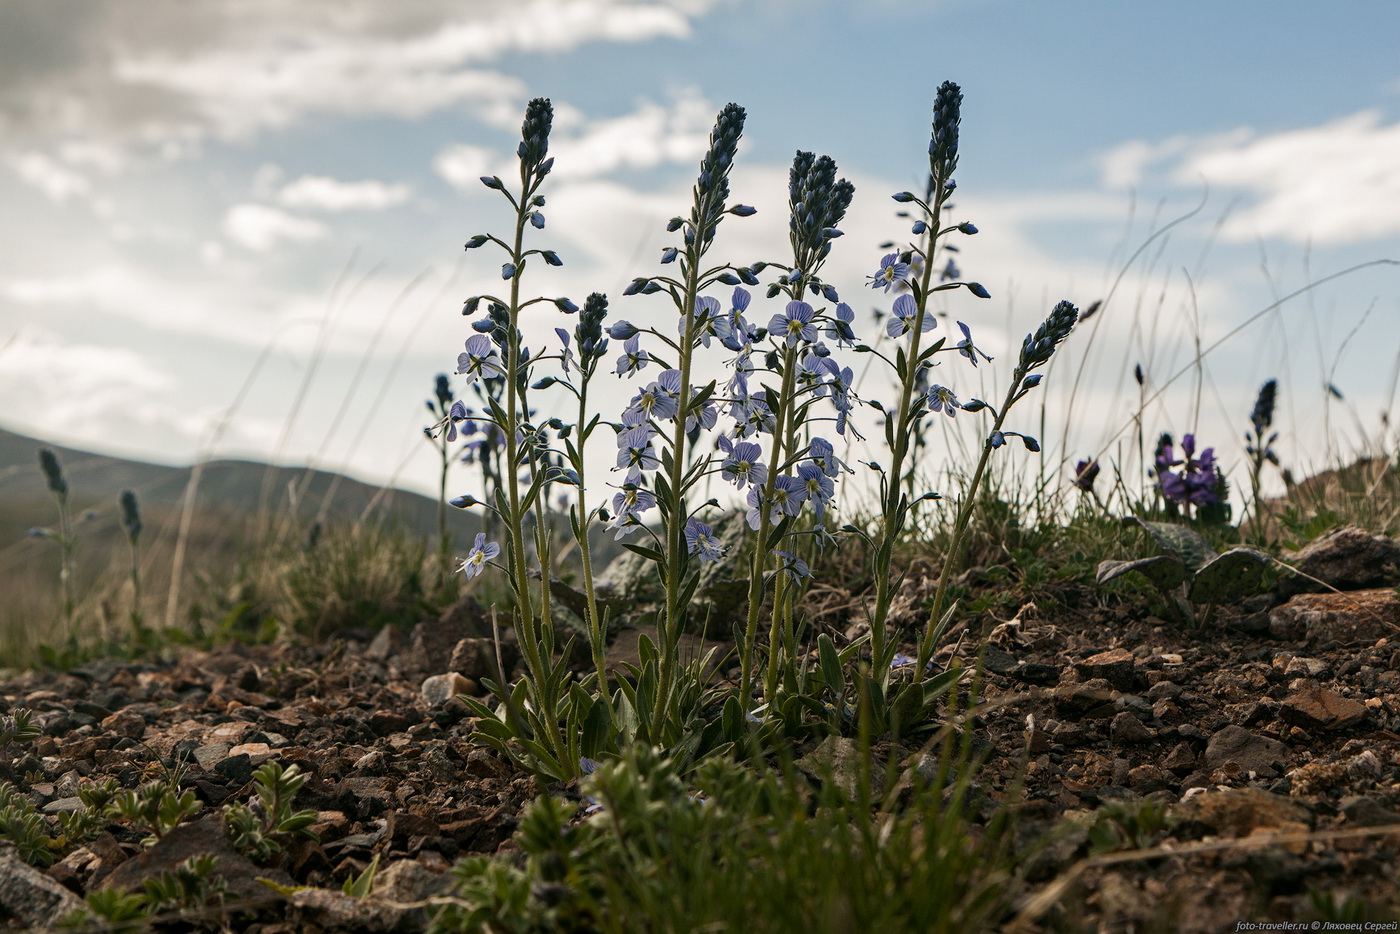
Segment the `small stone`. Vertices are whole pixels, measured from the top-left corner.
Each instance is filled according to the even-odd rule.
[[[1326,730],[1343,730],[1358,723],[1366,718],[1369,712],[1367,707],[1358,701],[1343,697],[1332,691],[1323,688],[1315,681],[1305,679],[1292,685],[1292,693],[1282,701],[1280,716],[1285,721],[1305,729]]]
[[[223,777],[228,785],[235,787],[241,786],[251,781],[254,770],[250,756],[244,754],[230,755],[215,765],[212,771],[217,775]]]
[[[1128,770],[1127,781],[1129,787],[1138,788],[1151,782],[1170,783],[1174,777],[1160,767],[1150,764],[1144,764]]]
[[[479,681],[483,678],[499,679],[494,641],[481,638],[466,638],[458,641],[453,649],[448,666],[449,670],[461,673],[465,677]]]
[[[1134,678],[1135,657],[1128,651],[1122,648],[1115,648],[1092,656],[1075,664],[1075,668],[1087,679],[1102,678],[1115,688],[1125,691],[1132,690]]]
[[[1155,734],[1136,717],[1126,711],[1117,714],[1110,723],[1110,735],[1114,742],[1121,744],[1139,744],[1151,741]]]
[[[1348,823],[1357,826],[1379,826],[1400,823],[1400,815],[1387,809],[1371,798],[1363,796],[1353,796],[1342,799],[1341,810]]]
[[[254,766],[260,765],[272,756],[272,750],[268,743],[255,742],[257,743],[247,743],[232,747],[228,751],[228,756],[237,756],[244,755],[248,756],[250,764]]]
[[[1078,718],[1100,707],[1110,706],[1115,694],[1106,679],[1092,679],[1081,683],[1074,683],[1058,686],[1052,694],[1057,713],[1069,719]]]
[[[420,688],[420,694],[430,706],[439,705],[456,696],[466,694],[475,694],[478,690],[477,684],[454,670],[445,674],[432,676],[424,680]]]
[[[1298,677],[1321,678],[1328,670],[1327,663],[1319,659],[1302,657],[1294,657],[1289,659],[1284,670],[1286,676],[1292,678]]]
[[[101,721],[101,725],[104,730],[115,733],[135,739],[140,739],[145,732],[146,724],[144,717],[130,711],[120,711],[107,717]]]
[[[1162,767],[1178,774],[1188,774],[1196,765],[1196,756],[1189,743],[1181,742],[1173,747],[1162,761]]]
[[[1148,699],[1153,702],[1164,700],[1171,700],[1179,697],[1182,691],[1180,686],[1170,681],[1162,680],[1152,685],[1148,690],[1146,695]]]
[[[195,748],[193,754],[196,760],[205,771],[212,771],[216,765],[228,756],[231,746],[227,743],[212,743]]]
[[[1203,757],[1202,766],[1206,771],[1213,771],[1232,761],[1246,771],[1252,771],[1264,777],[1273,777],[1288,757],[1288,749],[1283,743],[1256,735],[1236,725],[1227,725],[1211,736]]]

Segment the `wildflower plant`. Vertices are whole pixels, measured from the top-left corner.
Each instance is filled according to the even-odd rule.
[[[519,147],[519,186],[490,175],[481,182],[504,197],[516,216],[512,237],[475,234],[466,248],[500,248],[506,293],[468,298],[463,313],[476,316],[457,370],[486,400],[480,422],[499,432],[505,453],[498,484],[484,503],[469,495],[451,500],[455,506],[484,506],[505,532],[500,543],[480,534],[460,567],[469,578],[498,567],[508,581],[526,676],[516,686],[491,685],[498,707],[472,701],[482,740],[516,755],[543,777],[580,776],[581,762],[635,743],[658,744],[692,760],[744,739],[745,722],[798,727],[813,714],[840,730],[858,705],[882,722],[891,661],[898,646],[885,631],[895,586],[893,551],[917,505],[939,495],[912,491],[915,445],[931,418],[988,410],[995,418],[958,518],[955,539],[965,528],[989,454],[1014,436],[1035,452],[1037,441],[1003,426],[1009,409],[1041,382],[1040,372],[1076,321],[1076,309],[1064,301],[1024,344],[1011,388],[1000,409],[975,399],[964,405],[953,389],[930,380],[937,353],[955,353],[975,365],[990,358],[977,347],[967,324],[959,321],[960,340],[936,336],[934,293],[965,288],[979,299],[991,297],[982,285],[958,279],[946,239],[978,233],[971,223],[944,224],[957,161],[961,90],[949,81],[938,90],[929,148],[929,180],[923,197],[904,191],[893,196],[912,215],[912,242],[885,255],[867,284],[893,298],[880,339],[866,343],[856,335],[856,314],[823,272],[855,192],[830,157],[798,151],[789,173],[789,252],[747,264],[710,259],[721,221],[756,213],[730,200],[729,178],[745,122],[745,109],[730,103],[719,112],[686,215],[672,218],[665,229],[678,238],[660,253],[664,273],[635,277],[622,294],[665,297],[676,314],[608,322],[609,299],[595,292],[580,308],[567,298],[521,297],[525,269],[562,264],[557,252],[526,246],[526,235],[545,228],[542,186],[554,163],[547,155],[552,109],[545,98],[529,102]],[[822,663],[813,671],[805,660],[798,602],[811,576],[810,558],[839,534],[860,534],[871,544],[876,594],[869,616],[873,675],[854,683],[844,675],[860,644],[838,651],[827,636],[818,641]],[[704,661],[682,664],[678,649],[704,564],[722,560],[733,541],[716,533],[723,498],[742,516],[749,569],[747,612],[734,629],[740,679],[726,696],[705,690]],[[593,585],[589,534],[604,522],[617,541],[653,564],[664,587],[655,643],[642,638],[639,659],[611,688],[604,655],[606,626]],[[593,672],[571,684],[567,648],[558,649],[551,607],[548,490],[553,483],[570,487],[569,523],[584,562],[586,627]],[[854,470],[837,455],[837,443],[861,439],[855,417],[863,404],[883,415],[889,467],[873,463],[883,510],[874,530],[839,525],[838,490]],[[892,404],[856,396],[854,374],[841,352],[876,354],[894,373],[898,400]],[[555,328],[559,348],[532,353],[523,343],[521,314],[550,305],[576,320],[573,329]],[[587,482],[585,445],[609,428],[617,450],[607,505],[599,505]],[[595,413],[589,406],[590,385],[600,372],[635,382],[635,392],[621,413]],[[919,715],[950,681],[946,672],[913,684]],[[924,672],[937,634],[933,626],[921,639],[919,672]],[[568,418],[537,415],[563,395]],[[773,307],[760,311],[753,294],[760,287]],[[450,433],[455,423],[449,407],[437,430]],[[949,557],[939,591],[935,620],[946,590]],[[480,393],[494,379],[499,393]],[[730,491],[711,498],[715,483]]]
[[[1190,519],[1194,508],[1197,519],[1209,522],[1224,522],[1229,518],[1228,484],[1216,460],[1213,448],[1203,448],[1198,457],[1195,435],[1188,433],[1183,436],[1181,442],[1181,457],[1177,459],[1172,435],[1165,433],[1160,436],[1154,455],[1154,474],[1158,490],[1166,503],[1168,514],[1173,518],[1180,515]]]
[[[62,594],[62,620],[72,638],[73,619],[76,606],[74,556],[77,542],[68,504],[69,487],[55,451],[43,447],[38,454],[39,465],[49,491],[56,503],[59,511],[59,522],[57,528],[40,528],[31,530],[29,534],[36,537],[48,538],[57,544],[61,553],[60,576],[60,586]]]
[[[129,575],[132,586],[132,602],[130,617],[135,643],[139,645],[147,641],[141,609],[141,601],[142,591],[141,584],[139,538],[143,527],[136,495],[132,490],[123,490],[119,497],[119,504],[120,521],[128,543],[130,560]]]
[[[1273,420],[1277,396],[1277,379],[1270,379],[1262,385],[1250,415],[1251,428],[1245,432],[1246,452],[1249,458],[1249,465],[1254,526],[1258,537],[1264,536],[1260,491],[1260,478],[1266,462],[1278,467],[1279,459],[1272,446],[1279,438],[1278,432],[1272,430]]]

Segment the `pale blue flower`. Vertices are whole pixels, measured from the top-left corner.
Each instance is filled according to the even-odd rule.
[[[500,360],[490,339],[481,333],[468,339],[465,344],[465,351],[459,355],[456,373],[467,376],[472,382],[478,378],[490,378],[503,375],[503,370],[500,364]]]
[[[810,343],[815,341],[817,336],[816,327],[812,323],[815,313],[811,305],[800,301],[792,301],[786,306],[785,314],[772,316],[768,328],[774,339],[785,340],[789,347],[794,347],[800,341]]]
[[[629,375],[645,368],[650,360],[647,350],[641,349],[639,335],[635,331],[624,343],[624,354],[619,358],[616,371],[618,375]]]
[[[482,572],[486,563],[497,556],[500,552],[499,544],[492,542],[486,542],[485,533],[477,533],[473,547],[462,561],[458,569],[470,580]]]
[[[697,554],[702,561],[715,562],[723,558],[726,552],[726,548],[714,534],[712,527],[700,522],[693,515],[686,523],[684,530],[688,553]]]
[[[721,450],[727,455],[721,465],[721,477],[735,484],[737,489],[743,489],[748,482],[760,486],[767,481],[767,467],[760,461],[761,449],[757,443],[740,441],[736,443],[726,436],[721,436],[717,443]]]
[[[918,314],[917,304],[912,295],[904,294],[895,300],[892,310],[892,316],[886,326],[887,334],[892,338],[897,338],[911,332],[915,326],[914,322]],[[936,320],[932,314],[926,311],[922,315],[922,324],[920,330],[924,332],[930,331],[936,327]]]
[[[946,387],[935,384],[930,388],[927,398],[929,409],[933,412],[943,411],[950,418],[955,417],[956,411],[961,407],[952,390]]]
[[[871,278],[871,288],[884,288],[887,292],[898,283],[906,282],[910,274],[910,267],[908,263],[900,262],[898,253],[894,252],[882,257],[880,268]]]

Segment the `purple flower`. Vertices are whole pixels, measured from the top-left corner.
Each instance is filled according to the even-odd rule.
[[[771,433],[776,425],[775,417],[766,400],[766,393],[761,390],[750,395],[736,397],[730,407],[729,414],[735,419],[739,437],[748,437],[754,434]]]
[[[750,442],[734,442],[726,436],[721,436],[717,443],[720,448],[727,455],[721,465],[720,471],[723,478],[735,484],[737,489],[743,489],[747,482],[760,486],[767,481],[767,467],[760,461],[761,449],[758,444]]]
[[[774,554],[783,560],[783,564],[779,568],[779,572],[787,575],[795,581],[811,577],[810,569],[806,562],[791,552],[775,550]]]
[[[704,347],[708,348],[712,337],[723,338],[719,331],[720,326],[728,330],[728,323],[720,313],[720,304],[717,299],[706,296],[697,299],[695,314],[695,335]],[[682,316],[678,323],[680,334],[685,335],[686,319]],[[722,326],[718,323],[722,321],[726,321]]]
[[[686,523],[684,531],[688,552],[692,554],[697,554],[702,561],[715,562],[723,558],[727,549],[714,534],[712,527],[700,522],[693,515]]]
[[[835,478],[843,471],[848,473],[852,472],[850,467],[834,454],[834,449],[831,443],[820,437],[812,438],[807,454],[826,476]]]
[[[911,294],[904,294],[895,300],[892,310],[892,316],[886,325],[887,334],[892,338],[897,338],[911,332],[915,326],[914,322],[918,314],[917,304]],[[931,313],[925,311],[922,316],[920,330],[926,332],[936,328],[936,320]]]
[[[458,367],[456,373],[467,376],[469,380],[474,381],[479,377],[490,378],[502,375],[503,370],[493,344],[487,336],[479,334],[468,339],[465,344],[465,352],[458,355]]]
[[[897,284],[907,281],[910,274],[910,267],[908,263],[900,262],[898,253],[894,252],[882,257],[880,268],[871,278],[871,288],[882,288],[888,291]]]
[[[644,488],[629,482],[623,486],[620,492],[614,496],[614,504],[615,518],[609,527],[617,530],[614,540],[619,540],[642,526],[639,515],[656,506],[657,501],[655,495]]]
[[[675,419],[679,409],[680,371],[671,369],[662,372],[657,381],[653,381],[633,398],[624,415],[624,422],[629,414],[639,415],[643,418]]]
[[[798,465],[797,478],[802,485],[807,499],[811,501],[819,523],[823,520],[825,506],[829,504],[834,494],[834,482],[817,464],[808,462]]]
[[[447,418],[448,423],[446,437],[446,442],[450,444],[456,441],[458,436],[457,423],[462,422],[471,424],[469,411],[461,401],[457,400],[452,403]],[[464,434],[474,433],[474,424],[471,431],[464,430]]]
[[[961,407],[952,390],[946,387],[936,384],[930,387],[927,398],[930,411],[935,412],[944,411],[949,418],[955,417],[956,411]]]
[[[619,358],[616,373],[621,376],[634,373],[644,369],[650,360],[649,356],[646,350],[640,348],[639,335],[634,331],[631,337],[627,338],[624,343],[624,354]]]
[[[1096,480],[1101,468],[1096,459],[1090,458],[1078,462],[1075,467],[1075,473],[1074,486],[1085,492],[1092,492]]]
[[[979,356],[988,363],[993,359],[975,347],[969,328],[965,323],[958,321],[957,323],[965,338],[956,345],[959,353],[966,357],[976,367]]]
[[[773,315],[768,328],[771,335],[776,339],[785,339],[788,347],[795,347],[799,340],[810,343],[817,339],[817,328],[811,323],[815,313],[811,305],[800,301],[788,302],[784,315]]]
[[[473,547],[462,561],[458,569],[470,580],[482,572],[486,563],[500,553],[500,546],[493,542],[486,542],[485,533],[477,533]]]
[[[628,468],[628,483],[636,483],[643,471],[656,470],[661,464],[651,443],[652,433],[646,425],[640,425],[629,429],[618,435],[619,452],[617,460],[617,468]]]
[[[575,362],[572,350],[570,346],[570,336],[567,331],[561,328],[555,328],[556,334],[560,337],[562,344],[562,348],[560,356],[562,368],[565,375],[569,374],[571,365]]]
[[[854,321],[854,312],[848,304],[841,302],[836,306],[834,319],[827,319],[826,335],[835,341],[838,348],[852,347],[855,343],[855,336],[850,324]]]

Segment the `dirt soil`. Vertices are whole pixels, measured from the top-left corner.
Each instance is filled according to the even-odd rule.
[[[1061,882],[1064,908],[1043,913],[1036,929],[1234,931],[1236,923],[1316,918],[1312,892],[1391,911],[1400,874],[1400,828],[1381,829],[1400,822],[1400,642],[1383,612],[1330,635],[1316,622],[1293,621],[1268,597],[1197,629],[1153,618],[1139,602],[1114,605],[1092,590],[1069,586],[1006,621],[987,616],[968,627],[990,629],[974,735],[990,757],[977,780],[995,803],[1019,800],[1027,845],[1052,826],[1058,829],[1037,863],[1027,894]],[[25,706],[39,712],[43,736],[17,747],[0,770],[49,815],[73,805],[78,780],[114,777],[126,788],[170,774],[203,803],[206,823],[224,803],[250,800],[252,771],[270,756],[311,773],[295,805],[317,810],[319,842],[294,846],[276,878],[333,891],[294,896],[290,905],[263,891],[264,908],[245,911],[234,927],[249,932],[415,929],[421,913],[360,914],[338,900],[341,883],[380,856],[378,894],[402,906],[443,893],[456,857],[507,849],[521,809],[541,789],[498,754],[470,742],[473,720],[452,691],[473,691],[497,663],[478,611],[463,606],[405,636],[352,632],[318,647],[234,645],[161,663],[89,662],[66,673],[30,672],[0,686],[0,711]],[[75,895],[124,879],[161,867],[133,829],[114,822],[104,836],[46,871]],[[1157,802],[1173,822],[1167,830],[1134,832],[1130,818],[1105,824],[1104,806],[1140,813],[1144,802]],[[1156,858],[1115,861],[1096,852],[1157,846]],[[971,659],[975,639],[965,638],[957,651]],[[1121,837],[1118,847],[1104,845],[1104,831]]]

